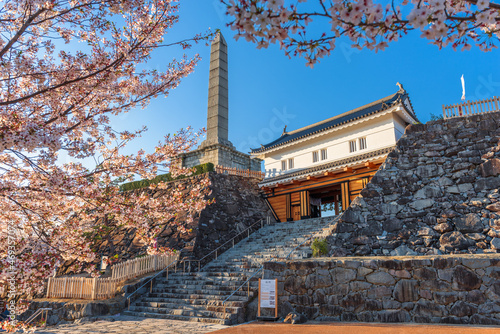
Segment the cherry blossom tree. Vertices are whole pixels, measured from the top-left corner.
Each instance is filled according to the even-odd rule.
[[[164,40],[167,32],[178,20],[178,2],[173,0],[4,0],[0,9],[0,295],[29,296],[42,291],[44,279],[52,275],[55,266],[68,259],[88,262],[94,259],[88,232],[95,231],[97,221],[102,218],[112,219],[122,226],[135,227],[148,246],[149,253],[167,252],[171,250],[155,247],[155,238],[166,224],[182,225],[177,218],[180,211],[189,220],[206,205],[207,181],[201,181],[187,193],[180,188],[171,190],[169,196],[155,198],[145,191],[120,192],[118,184],[136,177],[153,178],[161,170],[169,170],[174,176],[189,175],[193,172],[176,166],[172,162],[177,155],[190,150],[201,135],[188,128],[167,136],[160,142],[153,153],[139,152],[135,155],[123,154],[124,146],[146,129],[117,132],[111,125],[113,117],[147,105],[152,98],[164,95],[177,86],[182,78],[192,72],[199,56],[173,60],[161,70],[148,70],[145,65],[157,47],[177,44],[186,49],[193,42],[209,39],[210,33],[200,34],[183,41],[168,43]],[[166,185],[161,182],[149,188],[165,189]],[[72,162],[62,163],[58,160],[62,154]],[[96,162],[89,168],[89,159]]]
[[[475,45],[486,52],[497,47],[500,34],[500,4],[484,0],[410,0],[381,2],[370,0],[221,0],[227,7],[227,13],[233,20],[228,24],[237,32],[236,38],[243,37],[248,41],[256,43],[258,48],[267,48],[270,43],[278,43],[288,56],[299,56],[307,59],[307,65],[313,67],[318,60],[333,51],[339,38],[344,36],[352,42],[352,46],[359,49],[365,48],[376,51],[385,49],[390,42],[394,42],[405,36],[411,30],[421,31],[421,37],[429,40],[440,48],[450,45],[454,48],[469,49]]]

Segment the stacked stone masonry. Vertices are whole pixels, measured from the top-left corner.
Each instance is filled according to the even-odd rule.
[[[199,212],[194,221],[185,225],[190,232],[182,232],[175,226],[167,226],[160,234],[158,241],[161,246],[165,246],[182,251],[183,256],[189,256],[199,259],[240,233],[259,220],[273,216],[260,195],[258,185],[258,179],[209,172],[183,180],[170,182],[169,187],[183,186],[184,192],[189,193],[192,184],[198,183],[201,178],[209,178],[211,183],[210,187],[211,193],[210,198],[216,201]],[[94,246],[99,254],[93,264],[99,265],[101,256],[107,256],[112,257],[118,253],[120,262],[146,254],[146,245],[139,239],[134,228],[115,228],[112,221],[107,223],[111,228],[109,234],[98,240]],[[65,265],[59,268],[58,275],[66,275],[74,273],[71,269],[72,262],[68,261]],[[168,194],[168,190],[151,192],[151,196],[160,197]]]
[[[400,255],[431,255],[465,253],[497,253],[500,248],[500,112],[412,125],[408,126],[405,133],[371,181],[346,211],[329,238],[331,256]]]
[[[281,262],[269,262],[265,264],[265,278],[278,278],[280,316],[284,316],[290,312],[302,313],[309,319],[328,321],[395,322],[500,325],[500,256],[496,254],[483,255],[457,255],[402,257],[369,257],[327,258]]]
[[[255,171],[261,171],[261,160],[257,158],[252,158],[248,155],[238,151],[231,147],[219,144],[214,144],[186,153],[180,155],[181,162],[181,166],[188,168],[207,163],[212,163],[215,165],[221,165],[226,167],[242,169],[246,170],[247,169]]]

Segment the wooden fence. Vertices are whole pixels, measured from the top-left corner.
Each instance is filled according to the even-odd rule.
[[[482,113],[496,112],[500,111],[499,107],[500,97],[494,97],[492,98],[474,102],[468,101],[463,103],[445,106],[443,104],[443,115],[444,119],[456,117],[462,117]]]
[[[116,293],[118,285],[128,279],[159,270],[164,268],[178,260],[179,254],[173,255],[151,255],[131,260],[112,266],[112,277],[108,278],[61,277],[59,278],[49,278],[47,288],[47,298],[91,299],[91,300],[112,298]]]
[[[116,292],[119,280],[110,278],[95,278],[73,277],[64,277],[60,278],[49,278],[47,289],[47,298],[60,298],[83,299],[92,299],[90,300],[113,298]]]
[[[153,255],[135,259],[131,260],[112,266],[112,278],[114,279],[125,280],[150,272],[156,271],[164,268],[178,260],[178,253],[174,255]]]
[[[265,177],[265,173],[263,173],[259,171],[253,171],[248,169],[244,170],[243,169],[231,168],[218,165],[217,167],[216,165],[216,172],[221,174],[234,175],[246,177],[251,177],[255,178],[262,179]]]

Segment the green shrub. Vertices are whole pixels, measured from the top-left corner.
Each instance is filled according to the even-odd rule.
[[[149,185],[153,184],[157,184],[162,181],[165,182],[169,182],[171,181],[186,178],[182,175],[176,178],[173,178],[170,173],[166,174],[159,175],[154,178],[150,180],[141,180],[125,183],[120,186],[120,191],[127,191],[149,187]],[[198,165],[194,167],[195,171],[191,176],[203,174],[214,170],[214,165],[211,163],[206,163],[204,164]]]
[[[321,239],[321,240],[316,238],[313,242],[311,247],[313,251],[313,257],[317,257],[324,256],[328,254],[328,244],[326,239]]]
[[[441,114],[435,115],[437,114],[431,113],[430,121],[432,121],[443,120],[444,118],[445,117]]]

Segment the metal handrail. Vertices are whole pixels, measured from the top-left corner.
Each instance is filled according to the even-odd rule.
[[[130,308],[130,298],[142,288],[150,282],[151,282],[151,292],[152,290],[152,280],[154,279],[163,272],[167,269],[167,280],[168,278],[168,268],[175,264],[175,273],[177,270],[177,263],[184,263],[183,271],[185,272],[185,266],[186,262],[188,263],[189,273],[191,270],[191,262],[198,262],[198,271],[200,271],[201,261],[209,256],[215,252],[217,259],[217,251],[228,243],[232,241],[234,246],[234,239],[247,231],[248,238],[250,234],[249,230],[257,224],[260,223],[262,228],[262,222],[265,218],[261,218],[261,219],[251,225],[246,229],[241,232],[223,244],[200,259],[178,260],[172,263],[168,266],[146,281],[142,286],[138,288],[132,293],[127,297],[128,303],[128,308]],[[268,222],[270,221],[270,217],[267,217]]]
[[[202,261],[213,253],[216,252],[216,259],[217,257],[217,251],[231,241],[235,242],[234,241],[234,239],[244,233],[247,232],[247,237],[249,237],[250,231],[251,228],[255,225],[259,223],[261,223],[261,228],[263,227],[262,224],[262,220],[263,222],[264,218],[261,218],[261,219],[254,223],[238,234],[217,248],[206,255],[202,258],[197,261]],[[234,248],[234,244],[233,242],[233,246]]]
[[[48,317],[48,311],[52,310],[52,308],[39,308],[38,310],[27,319],[25,323],[26,325],[32,322],[38,315],[42,314],[42,320],[43,318],[43,314],[45,311],[45,322],[44,327],[46,326]]]
[[[132,293],[127,297],[128,303],[128,310],[130,307],[130,298],[139,291],[142,287],[146,286],[150,281],[151,283],[151,292],[152,290],[152,280],[154,279],[166,270],[167,270],[167,280],[168,278],[168,269],[173,265],[175,265],[175,272],[177,268],[177,264],[178,260],[176,260],[170,264],[159,272],[147,280],[143,285],[138,288]]]
[[[183,260],[179,262],[182,263],[189,263],[189,271],[191,267],[190,264],[192,262],[198,262],[198,271],[202,270],[201,269],[201,262],[206,258],[215,253],[215,259],[217,259],[218,255],[218,251],[227,244],[231,242],[233,243],[233,248],[235,244],[234,242],[236,238],[245,233],[247,233],[247,237],[251,236],[250,235],[250,231],[253,227],[259,223],[261,223],[261,229],[263,226],[263,222],[264,218],[261,218],[261,219],[251,225],[244,230],[215,249],[200,259],[193,259]],[[267,223],[269,226],[270,217],[265,218],[269,222]]]
[[[224,305],[222,305],[224,308],[224,314],[225,312],[225,302],[229,299],[238,291],[246,284],[248,283],[248,289],[249,287],[249,283],[252,278],[264,268],[264,265],[263,265],[251,276],[242,284],[235,290],[234,290],[232,294],[225,299],[222,304]]]
[[[222,305],[224,308],[224,316],[225,318],[226,308],[225,303],[238,291],[247,283],[249,288],[250,281],[254,276],[264,268],[263,264],[259,269],[242,284],[236,289],[223,301]],[[294,248],[289,253],[286,257],[282,258],[275,258],[274,261],[268,261],[271,262],[275,262],[279,260],[285,260],[289,258],[291,254],[305,243],[307,242],[320,233],[321,232],[318,232],[313,235],[312,235]],[[328,222],[325,226],[333,223],[337,221],[343,215],[337,215],[333,220]]]

